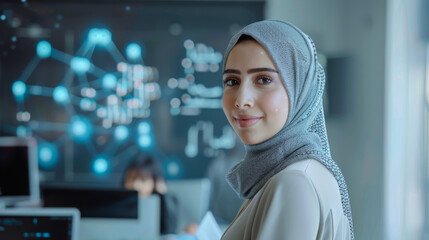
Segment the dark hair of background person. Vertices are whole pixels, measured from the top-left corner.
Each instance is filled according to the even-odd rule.
[[[152,156],[148,156],[141,154],[135,160],[131,162],[124,172],[121,185],[124,187],[127,179],[127,173],[134,170],[139,177],[143,179],[149,177],[148,174],[150,174],[153,180],[154,184],[152,194],[157,194],[160,198],[160,230],[161,234],[168,234],[175,233],[177,227],[178,221],[177,211],[178,207],[178,201],[175,195],[173,195],[167,192],[165,193],[160,193],[157,189],[156,185],[158,180],[164,181],[164,176],[163,171],[161,165],[157,159]]]

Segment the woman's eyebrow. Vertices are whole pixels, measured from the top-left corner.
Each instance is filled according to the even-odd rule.
[[[235,74],[240,74],[242,73],[238,70],[232,69],[228,69],[224,70],[223,74],[228,74],[226,73]]]
[[[271,68],[252,68],[254,69],[250,69],[246,72],[249,73],[264,72],[271,72],[280,73],[276,70]],[[240,74],[242,73],[238,70],[232,69],[227,69],[222,73],[225,74]]]
[[[273,72],[278,73],[278,71],[274,69],[268,68],[252,68],[254,69],[250,69],[247,71],[250,75],[250,73],[261,72]]]

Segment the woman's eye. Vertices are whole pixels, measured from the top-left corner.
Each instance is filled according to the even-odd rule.
[[[257,80],[258,84],[262,84],[263,85],[268,84],[272,82],[272,79],[268,77],[262,76],[263,77],[259,77]]]
[[[226,79],[222,82],[224,82],[224,86],[233,86],[239,83],[238,82],[236,79]]]

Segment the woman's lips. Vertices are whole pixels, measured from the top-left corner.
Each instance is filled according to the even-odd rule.
[[[238,117],[234,117],[235,121],[236,120],[240,127],[249,127],[254,125],[262,119],[262,117],[250,116],[240,116]]]

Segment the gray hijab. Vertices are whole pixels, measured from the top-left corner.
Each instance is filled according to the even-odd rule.
[[[224,55],[224,66],[229,53],[242,35],[250,36],[263,46],[269,54],[277,68],[285,86],[289,97],[289,113],[287,121],[281,130],[268,140],[254,145],[246,145],[246,154],[243,160],[232,168],[227,175],[227,181],[241,198],[247,199],[253,197],[264,185],[270,178],[291,164],[300,160],[313,159],[320,161],[332,172],[338,183],[340,190],[344,214],[348,217],[350,228],[351,239],[354,239],[352,216],[350,202],[346,184],[340,169],[331,157],[326,130],[322,100],[325,81],[324,70],[317,61],[317,53],[313,41],[304,33],[292,24],[274,20],[265,20],[248,25],[235,35],[231,39]]]

